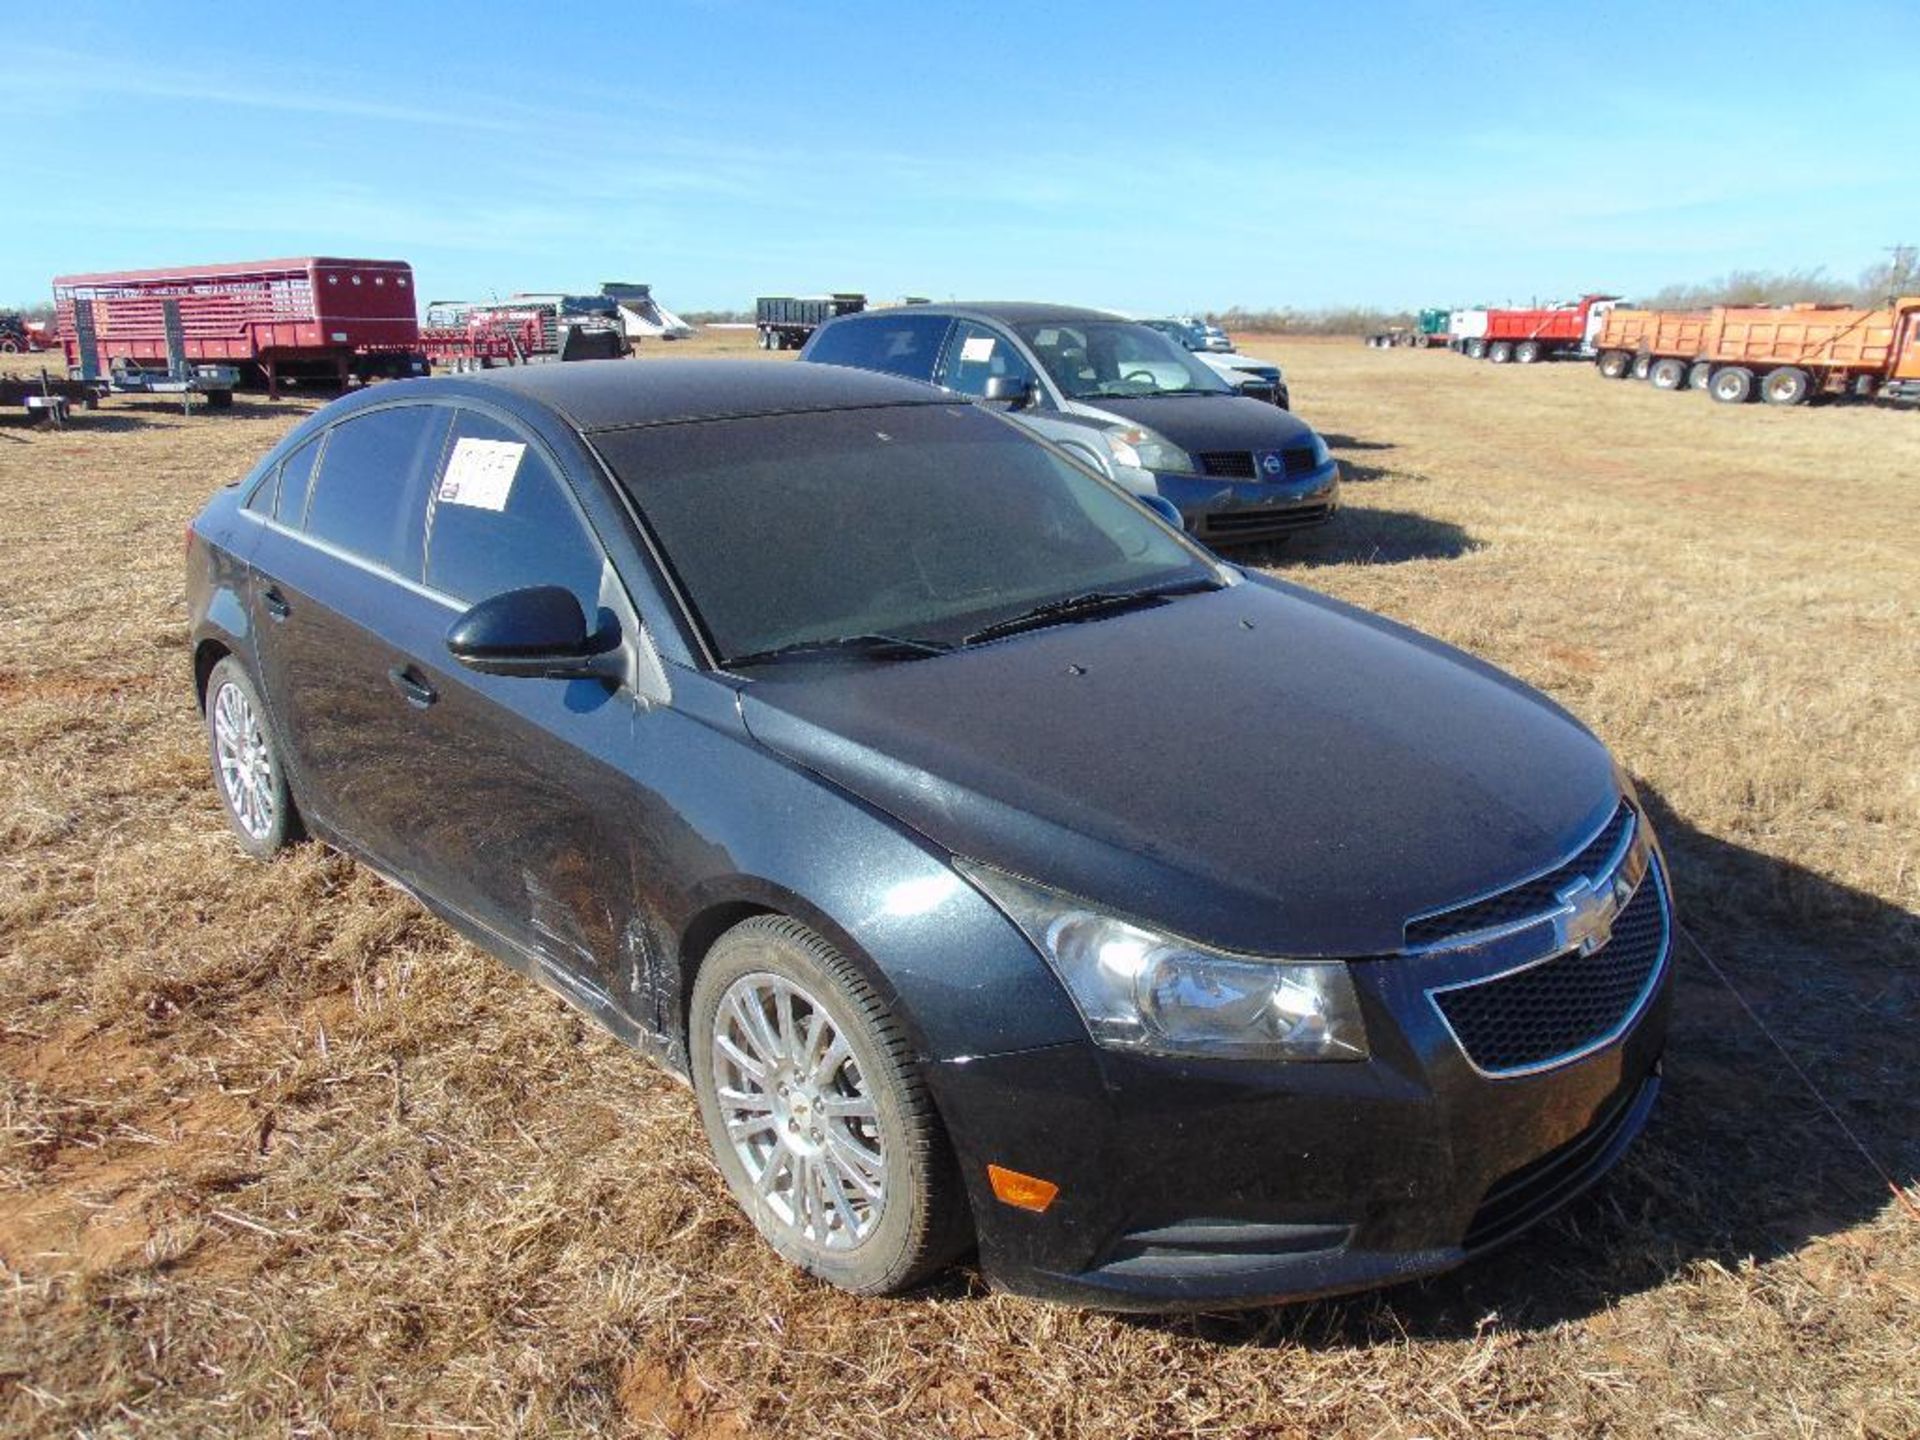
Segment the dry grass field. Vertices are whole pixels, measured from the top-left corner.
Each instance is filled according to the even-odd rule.
[[[267,867],[245,861],[222,825],[189,692],[180,566],[182,524],[312,403],[247,401],[215,417],[118,400],[59,434],[0,427],[0,1430],[49,1435],[630,1434],[688,1436],[1826,1436],[1920,1436],[1920,858],[1920,416],[1866,408],[1734,409],[1597,378],[1586,365],[1496,369],[1449,356],[1247,336],[1245,348],[1286,362],[1297,404],[1346,462],[1348,510],[1326,531],[1251,557],[1289,578],[1391,614],[1501,664],[1566,703],[1615,747],[1661,815],[1685,923],[1911,1197],[1894,1197],[1693,952],[1684,950],[1663,1105],[1629,1161],[1597,1193],[1500,1256],[1423,1287],[1242,1315],[1147,1321],[1052,1309],[994,1293],[964,1269],[934,1292],[892,1303],[846,1299],[783,1268],[734,1211],[704,1149],[689,1095],[349,861],[309,845]],[[752,351],[739,333],[664,352]]]

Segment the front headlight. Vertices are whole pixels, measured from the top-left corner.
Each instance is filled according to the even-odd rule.
[[[1336,961],[1292,961],[1230,954],[1147,928],[1065,895],[975,863],[956,860],[956,866],[1020,927],[1061,979],[1095,1042],[1112,1048],[1173,1055],[1301,1061],[1360,1060],[1369,1054],[1358,998],[1346,964]]]
[[[1107,431],[1107,435],[1115,458],[1122,464],[1148,470],[1178,473],[1194,473],[1197,467],[1189,454],[1163,437],[1145,427],[1135,426]]]

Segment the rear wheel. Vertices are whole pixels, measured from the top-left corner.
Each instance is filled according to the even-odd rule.
[[[1487,349],[1486,341],[1482,338],[1474,338],[1465,342],[1465,352],[1469,358],[1480,359],[1485,357]]]
[[[1502,341],[1494,341],[1487,348],[1486,357],[1492,364],[1506,364],[1513,358],[1513,347],[1510,342]]]
[[[1534,364],[1542,358],[1543,350],[1541,343],[1536,340],[1527,340],[1516,345],[1513,352],[1515,361],[1522,364]]]
[[[1777,405],[1796,405],[1806,402],[1813,388],[1808,373],[1796,367],[1781,367],[1768,372],[1761,384],[1761,394],[1766,403]]]
[[[1710,377],[1708,389],[1713,399],[1718,402],[1732,404],[1744,403],[1751,398],[1754,388],[1754,377],[1751,371],[1739,366],[1725,366],[1715,370]]]
[[[904,1028],[854,964],[814,932],[786,917],[763,916],[745,921],[720,939],[702,964],[693,988],[689,1038],[694,1082],[707,1135],[731,1191],[765,1240],[790,1261],[842,1289],[869,1294],[898,1292],[924,1280],[954,1258],[970,1239],[964,1188]]]
[[[1612,379],[1625,378],[1631,363],[1631,357],[1627,352],[1618,350],[1609,350],[1601,353],[1597,361],[1597,369],[1602,377]]]
[[[256,859],[267,859],[299,834],[299,825],[287,785],[284,767],[273,741],[258,693],[242,664],[230,656],[220,660],[208,677],[205,706],[211,764],[228,820],[242,848]]]
[[[1682,389],[1686,381],[1687,367],[1683,361],[1669,357],[1664,357],[1652,362],[1647,379],[1654,389],[1672,391]]]
[[[18,341],[11,337],[0,337],[0,354],[13,354],[20,353],[21,347]]]
[[[1651,370],[1652,362],[1652,357],[1646,353],[1636,354],[1631,363],[1630,373],[1634,379],[1643,380],[1648,378]]]
[[[1704,390],[1708,387],[1713,368],[1710,361],[1695,361],[1689,368],[1687,383],[1690,390]]]

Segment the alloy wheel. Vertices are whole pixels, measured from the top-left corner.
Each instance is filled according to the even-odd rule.
[[[859,1247],[880,1224],[888,1198],[888,1160],[875,1100],[848,1041],[824,1005],[806,989],[781,976],[759,971],[739,977],[722,996],[713,1024],[712,1068],[715,1094],[726,1133],[763,1215],[806,1250],[841,1253]]]
[[[264,840],[272,830],[276,812],[272,755],[258,716],[248,696],[237,684],[222,684],[212,704],[215,752],[223,791],[237,824],[254,840]]]

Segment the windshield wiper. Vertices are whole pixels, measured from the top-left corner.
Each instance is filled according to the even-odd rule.
[[[1163,396],[1219,395],[1226,395],[1236,393],[1230,390],[1201,387],[1182,387],[1178,388],[1158,389],[1141,393],[1136,398],[1155,398]]]
[[[1122,591],[1090,591],[1042,604],[1003,620],[992,623],[963,637],[959,644],[966,646],[1037,628],[1095,618],[1125,610],[1159,603],[1170,597],[1219,589],[1222,583],[1212,578],[1202,577],[1191,580]]]
[[[866,633],[848,636],[799,641],[758,651],[728,657],[725,663],[729,668],[822,654],[858,653],[874,659],[910,659],[947,653],[955,647],[951,643],[878,633]]]

